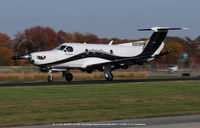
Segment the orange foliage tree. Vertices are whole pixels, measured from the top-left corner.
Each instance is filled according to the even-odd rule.
[[[7,35],[3,33],[0,33],[0,44],[9,43],[11,42],[10,37]]]
[[[171,51],[171,53],[167,55],[163,56],[159,59],[157,63],[164,64],[178,64],[179,60],[180,62],[180,57],[182,56],[183,52],[183,46],[178,42],[169,42],[169,44],[168,42],[162,51],[164,51],[162,52],[169,50]]]
[[[67,33],[65,32],[61,30],[57,32],[57,41],[60,43],[70,42],[74,42],[74,35],[69,33]]]
[[[1,33],[0,34],[0,45],[3,45],[9,47],[11,46],[12,40],[10,40],[10,38],[7,34]]]
[[[10,49],[9,48],[2,45],[0,45],[0,57],[1,55],[0,64],[2,66],[7,66],[15,64],[14,63],[14,62],[15,61],[11,60],[11,56],[15,55],[14,54],[14,52]]]
[[[57,33],[52,29],[49,27],[44,27],[39,26],[35,27],[32,28],[28,29],[27,29],[22,33],[18,33],[16,36],[17,43],[19,43],[20,43],[25,39],[27,40],[25,44],[28,46],[28,51],[38,51],[49,50],[53,48],[58,45],[57,37]],[[16,43],[16,45],[15,49],[18,45]],[[33,45],[32,47],[29,45]]]

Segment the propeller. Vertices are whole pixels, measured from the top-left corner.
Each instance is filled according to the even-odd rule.
[[[12,56],[11,59],[16,60],[24,59],[27,60],[31,60],[32,56],[29,54],[25,54],[27,55],[19,56]]]

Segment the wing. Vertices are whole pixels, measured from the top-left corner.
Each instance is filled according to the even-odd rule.
[[[159,57],[170,53],[170,51],[166,51],[166,52],[161,53],[155,56],[149,55],[142,55],[134,57],[130,57],[122,59],[115,60],[110,62],[100,63],[87,66],[86,68],[90,70],[99,69],[101,69],[105,67],[109,67],[113,70],[121,68],[125,68],[131,65],[139,64],[140,65],[148,61],[148,60],[155,59],[159,58]]]

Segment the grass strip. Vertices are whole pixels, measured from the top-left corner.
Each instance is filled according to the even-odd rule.
[[[48,86],[26,87],[0,87],[0,126],[15,126],[24,125],[45,124],[63,122],[76,122],[83,121],[106,120],[137,118],[149,117],[166,116],[175,115],[196,114],[200,114],[200,81],[186,81],[182,82],[160,82],[138,83],[116,84],[90,85],[62,86]]]

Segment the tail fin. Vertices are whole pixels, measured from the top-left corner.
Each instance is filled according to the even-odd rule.
[[[178,30],[189,29],[187,28],[177,28],[161,27],[152,27],[154,28],[146,29],[138,29],[138,31],[154,31],[148,43],[141,54],[139,55],[150,55],[154,56],[159,54],[163,48],[164,46],[164,41],[169,30]]]

